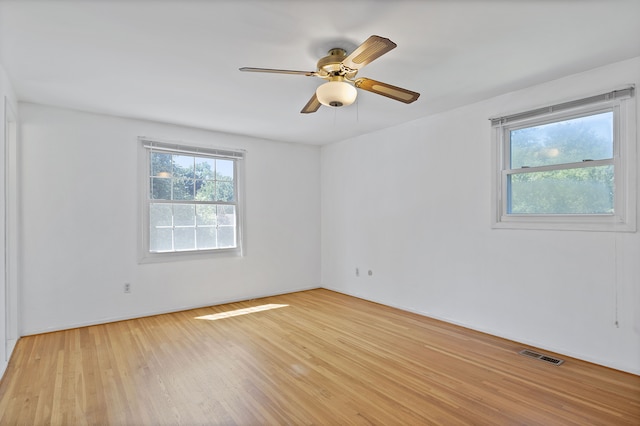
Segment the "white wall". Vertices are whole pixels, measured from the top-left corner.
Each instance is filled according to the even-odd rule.
[[[23,222],[22,256],[23,270],[21,321],[23,335],[151,314],[318,287],[320,283],[320,153],[318,147],[259,140],[163,124],[84,113],[26,103],[20,103]],[[137,137],[142,135],[222,147],[246,149],[246,256],[147,264],[137,264],[138,210]],[[132,283],[132,294],[123,294],[124,282]]]
[[[324,287],[416,312],[611,367],[640,374],[640,233],[496,230],[491,229],[491,133],[488,118],[605,92],[626,84],[640,82],[640,57],[565,78],[322,148],[322,282]],[[427,92],[418,102],[429,102]],[[360,277],[355,276],[355,267],[360,268]]]
[[[10,140],[5,140],[5,117],[18,110],[15,95],[7,75],[0,64],[0,138],[2,145],[0,152],[0,210],[0,360],[0,378],[4,372],[9,358],[17,341],[18,325],[16,320],[17,314],[17,272],[14,261],[16,258],[14,253],[16,232],[15,225],[17,206],[13,201],[16,183],[13,177],[16,171],[16,164],[10,160],[14,159],[13,153],[16,147]],[[15,185],[8,189],[7,184]]]

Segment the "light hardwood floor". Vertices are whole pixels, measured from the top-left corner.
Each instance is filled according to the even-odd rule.
[[[517,425],[640,425],[640,377],[565,357],[565,363],[559,367],[517,354],[522,345],[416,315],[321,289],[298,293],[21,338],[0,385],[0,425],[73,425],[96,424],[129,425],[262,424],[325,425],[348,424],[412,425],[432,424]]]

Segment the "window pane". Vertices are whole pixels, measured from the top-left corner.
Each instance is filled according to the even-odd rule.
[[[173,177],[180,178],[194,178],[194,156],[172,155],[173,163]]]
[[[184,179],[173,179],[173,200],[194,200],[194,179]]]
[[[151,225],[150,234],[150,245],[149,250],[152,252],[160,252],[173,251],[173,246],[172,242],[173,238],[173,233],[172,228],[157,228]]]
[[[172,208],[170,205],[162,204],[150,204],[150,250],[155,252],[164,251],[172,251]]]
[[[172,179],[158,178],[154,177],[150,179],[150,199],[156,199],[171,200]]]
[[[214,179],[215,175],[215,160],[210,158],[195,157],[195,171],[197,179]]]
[[[513,214],[610,214],[614,212],[614,170],[612,165],[592,167],[552,171],[515,174],[509,176],[508,183],[510,191],[510,202],[508,208],[508,213]]]
[[[151,167],[150,174],[152,176],[167,177],[171,177],[172,167],[171,154],[164,153],[152,152],[151,155],[151,159],[150,163]]]
[[[150,204],[150,223],[152,227],[171,227],[173,218],[172,211],[172,206],[168,204]]]
[[[217,209],[215,205],[196,205],[196,222],[198,226],[215,226],[216,222]]]
[[[197,249],[213,249],[217,248],[217,244],[216,227],[206,227],[204,228],[197,228],[196,232],[197,242]]]
[[[219,205],[217,209],[217,222],[219,226],[230,225],[235,225],[235,206],[229,205]]]
[[[195,199],[199,201],[215,201],[215,192],[216,182],[211,180],[204,181],[202,180],[196,180],[195,184],[196,192]]]
[[[233,182],[227,181],[216,181],[216,196],[215,200],[220,201],[231,202],[235,200],[235,198]]]
[[[224,160],[218,159],[215,160],[216,164],[216,179],[219,180],[232,181],[234,174],[234,160]]]
[[[174,226],[195,226],[195,205],[189,204],[176,204],[173,206],[174,222]]]
[[[511,153],[511,168],[531,167],[581,162],[585,160],[597,160],[613,158],[613,111],[599,114],[510,131]]]
[[[174,246],[176,251],[185,250],[191,250],[195,249],[195,228],[174,228]]]
[[[232,226],[220,226],[218,229],[218,248],[228,248],[236,246],[235,235],[235,228]]]

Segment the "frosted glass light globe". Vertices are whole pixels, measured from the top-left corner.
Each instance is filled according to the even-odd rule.
[[[343,81],[330,81],[319,86],[316,91],[316,95],[319,101],[322,105],[336,107],[351,105],[355,100],[357,96],[357,91],[355,87],[350,84]]]

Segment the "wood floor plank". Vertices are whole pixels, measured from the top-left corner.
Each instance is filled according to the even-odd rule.
[[[640,377],[565,357],[565,363],[558,367],[519,355],[520,344],[323,289],[309,291],[21,338],[16,347],[0,387],[0,424],[59,425],[175,425],[216,424],[223,425],[290,424],[419,425],[423,424],[526,425],[640,425]]]

